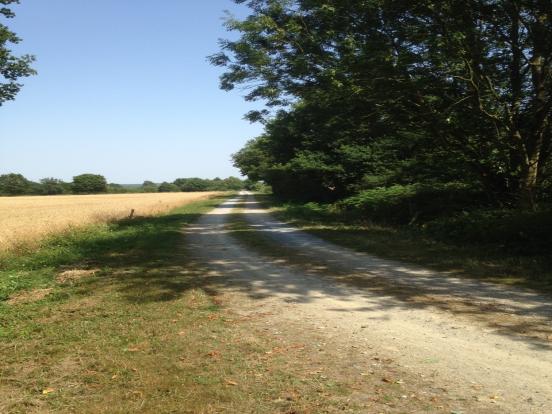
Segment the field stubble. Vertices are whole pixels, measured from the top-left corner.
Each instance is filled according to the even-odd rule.
[[[215,192],[195,192],[193,193],[158,193],[124,194],[80,195],[45,196],[4,197],[0,197],[0,251],[9,251],[21,246],[31,245],[48,236],[78,227],[121,219],[129,216],[133,209],[136,216],[148,216],[155,215],[185,204],[207,198],[217,193]]]

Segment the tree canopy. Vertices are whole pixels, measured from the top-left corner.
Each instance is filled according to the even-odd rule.
[[[35,59],[32,55],[15,56],[9,46],[11,45],[18,44],[21,40],[18,36],[5,25],[0,22],[0,106],[6,101],[14,99],[16,95],[20,90],[22,86],[18,81],[21,78],[30,76],[36,73],[34,69],[30,66]],[[11,19],[16,15],[7,5],[20,3],[18,0],[0,0],[0,5],[5,6],[0,8],[0,18]]]
[[[222,41],[220,52],[210,57],[212,63],[227,68],[221,79],[221,88],[229,90],[239,86],[247,91],[246,99],[265,101],[265,109],[248,113],[249,120],[265,122],[265,132],[234,156],[235,163],[249,178],[266,180],[280,195],[313,199],[336,199],[362,188],[399,184],[461,181],[484,189],[490,197],[501,202],[516,202],[525,207],[532,207],[550,176],[552,89],[552,2],[545,0],[459,0],[406,2],[398,0],[234,0],[250,7],[250,15],[242,20],[229,18],[227,28],[240,34],[239,39]]]
[[[24,194],[28,192],[31,186],[31,182],[22,175],[20,174],[10,173],[8,174],[0,175],[0,194],[11,195],[20,195]]]
[[[77,176],[73,177],[72,189],[74,194],[85,194],[106,193],[108,188],[107,187],[107,182],[104,176],[96,174],[82,174]]]

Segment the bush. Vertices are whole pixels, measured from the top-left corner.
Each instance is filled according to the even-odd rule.
[[[343,200],[337,203],[338,207],[348,213],[358,217],[380,222],[394,224],[403,224],[425,222],[447,214],[488,205],[488,200],[482,191],[457,183],[450,184],[426,185],[397,185],[363,191],[356,195]]]
[[[497,244],[510,251],[520,254],[526,254],[549,253],[552,245],[552,208],[537,212],[530,212],[515,210],[483,210],[461,213],[451,217],[440,218],[425,224],[422,228],[429,235],[437,239],[459,243],[490,244]]]

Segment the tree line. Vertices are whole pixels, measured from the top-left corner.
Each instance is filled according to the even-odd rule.
[[[155,183],[151,181],[144,181],[142,185],[127,185],[112,183],[108,183],[104,176],[97,174],[82,174],[74,177],[71,183],[55,178],[44,178],[36,182],[29,180],[20,174],[10,173],[8,174],[0,175],[0,196],[30,195],[90,194],[148,192],[175,192],[214,191],[236,191],[252,187],[254,183],[234,177],[209,179],[195,178],[179,178],[172,182]]]
[[[265,131],[233,156],[235,165],[252,180],[262,180],[271,185],[275,194],[287,199],[334,201],[367,191],[394,188],[461,188],[480,194],[486,204],[532,209],[552,196],[552,3],[548,0],[446,0],[438,2],[426,0],[412,2],[397,0],[233,0],[250,8],[250,15],[243,19],[228,18],[227,29],[238,33],[238,40],[222,40],[220,52],[210,57],[211,63],[227,69],[221,78],[221,87],[226,90],[239,87],[247,91],[246,100],[264,102],[264,109],[248,112],[249,120],[264,122]]]

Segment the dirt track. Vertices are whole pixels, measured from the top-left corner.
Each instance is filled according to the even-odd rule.
[[[456,412],[552,413],[552,298],[529,291],[517,290],[471,280],[453,278],[415,267],[380,259],[331,244],[277,221],[249,195],[244,195],[223,204],[186,230],[187,245],[194,257],[213,272],[223,275],[234,283],[232,306],[239,311],[239,307],[264,309],[274,321],[290,321],[322,334],[329,343],[336,343],[336,349],[348,345],[358,349],[360,359],[364,349],[376,350],[385,358],[393,359],[400,368],[413,374],[412,378],[431,378],[434,385],[446,388]],[[251,243],[241,243],[228,223],[236,213],[250,224],[250,229],[275,246],[273,251],[252,248]]]

